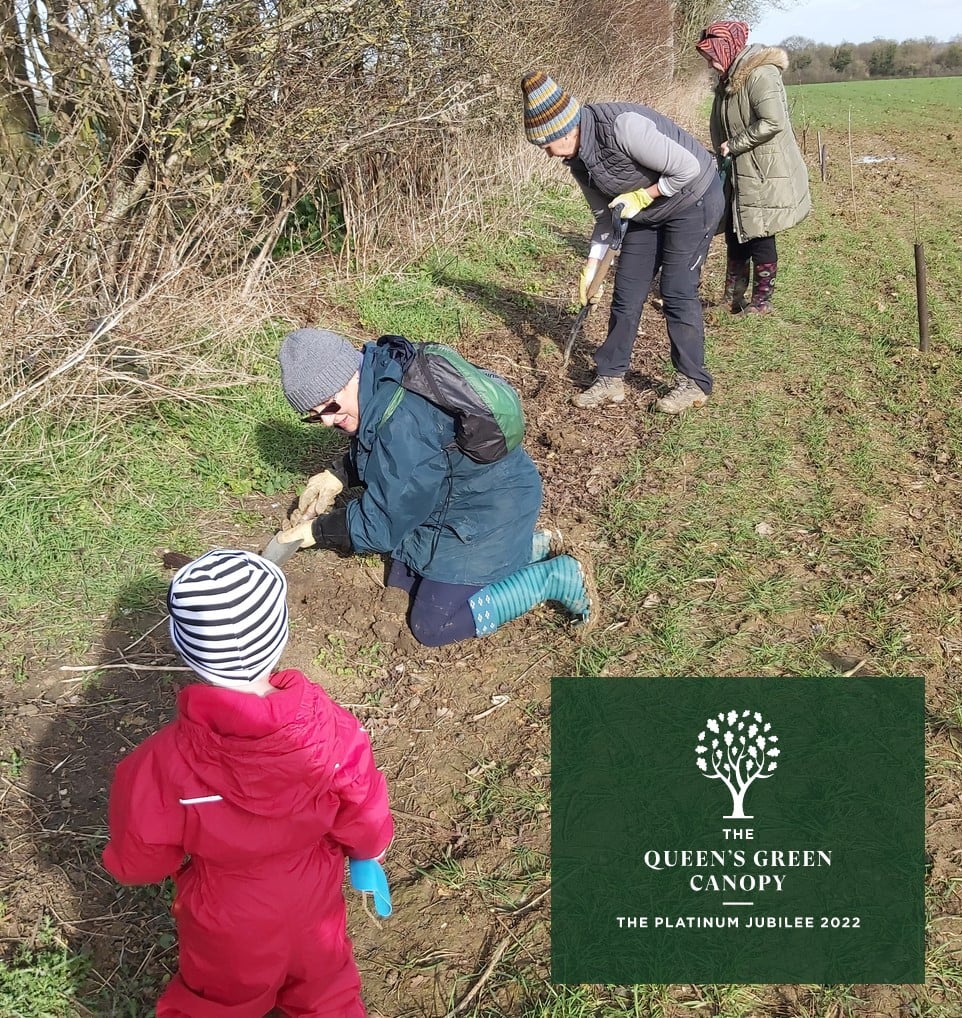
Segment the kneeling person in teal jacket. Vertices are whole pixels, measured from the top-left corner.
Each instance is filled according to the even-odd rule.
[[[455,417],[400,383],[411,346],[402,337],[386,336],[359,349],[335,332],[303,328],[285,338],[278,353],[285,396],[304,421],[337,428],[351,436],[349,451],[327,470],[311,478],[300,501],[299,523],[277,536],[282,541],[355,552],[388,554],[391,559],[386,583],[410,594],[410,629],[421,644],[437,647],[491,632],[544,601],[558,601],[582,624],[590,621],[591,605],[582,564],[569,555],[551,555],[547,533],[534,530],[542,502],[541,480],[535,464],[520,446],[493,463],[478,463],[461,452],[455,442]],[[328,511],[343,487],[363,486],[362,494],[344,508]]]

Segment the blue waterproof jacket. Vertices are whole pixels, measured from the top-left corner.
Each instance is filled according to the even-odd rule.
[[[461,453],[454,444],[455,418],[420,396],[400,388],[405,341],[395,336],[364,344],[359,386],[360,425],[351,443],[350,458],[365,488],[362,496],[347,505],[347,524],[354,552],[388,553],[420,575],[444,583],[485,585],[505,577],[530,562],[532,535],[542,502],[542,484],[536,466],[520,446],[493,464],[479,464]]]

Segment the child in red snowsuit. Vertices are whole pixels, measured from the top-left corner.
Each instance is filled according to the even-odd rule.
[[[129,884],[154,883],[173,875],[176,889],[173,911],[179,936],[179,970],[158,1000],[156,1014],[165,1018],[262,1018],[274,1008],[301,1018],[364,1018],[359,976],[347,934],[343,892],[345,858],[370,859],[383,855],[394,833],[384,777],[376,768],[368,737],[355,718],[297,670],[273,671],[288,637],[286,582],[278,567],[247,552],[216,550],[184,566],[173,579],[168,595],[172,640],[183,658],[209,685],[193,684],[179,691],[176,719],[145,741],[119,763],[110,793],[108,841],[102,863],[117,880]]]

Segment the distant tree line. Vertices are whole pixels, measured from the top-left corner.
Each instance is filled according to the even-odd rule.
[[[899,42],[880,38],[857,44],[844,41],[836,45],[820,44],[801,36],[792,36],[779,43],[789,54],[790,66],[786,74],[787,82],[800,84],[876,78],[915,77],[931,77],[962,74],[962,35],[947,42],[940,42],[930,37]]]

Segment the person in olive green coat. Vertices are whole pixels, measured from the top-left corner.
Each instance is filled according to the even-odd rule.
[[[710,118],[711,141],[722,166],[726,164],[730,199],[725,218],[725,236],[728,256],[724,299],[735,313],[764,313],[771,310],[777,270],[776,234],[801,222],[811,209],[807,168],[792,131],[782,74],[789,64],[786,52],[781,48],[747,44],[749,25],[740,21],[719,21],[706,27],[695,48],[719,75]],[[746,298],[749,282],[753,282],[750,303]]]

